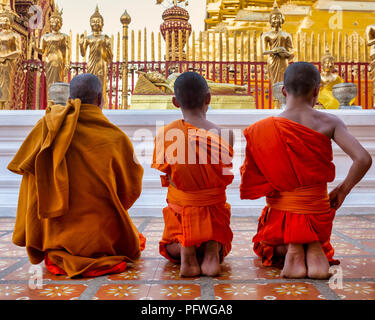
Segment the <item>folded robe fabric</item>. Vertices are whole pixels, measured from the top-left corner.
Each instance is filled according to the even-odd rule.
[[[273,254],[276,246],[292,243],[308,243],[320,241],[323,249],[330,263],[335,264],[340,263],[333,258],[334,251],[330,243],[330,239],[335,210],[331,208],[327,191],[327,183],[333,181],[335,177],[335,168],[333,161],[332,142],[327,136],[293,121],[279,117],[271,117],[260,121],[245,129],[244,134],[247,140],[246,157],[244,163],[240,170],[242,179],[240,189],[241,199],[256,199],[267,196],[267,204],[259,220],[258,231],[253,239],[255,252],[263,259],[263,264],[268,266],[281,261]]]
[[[46,264],[47,268],[54,266],[56,270],[62,270],[70,277],[86,274],[95,274],[95,270],[116,270],[115,265],[126,266],[126,261],[133,261],[138,258],[145,243],[145,238],[138,233],[127,212],[140,195],[142,184],[143,168],[133,159],[133,148],[130,140],[121,130],[109,122],[99,107],[92,105],[82,105],[78,99],[69,101],[67,106],[53,106],[48,108],[45,115],[35,126],[8,167],[12,172],[23,176],[20,190],[18,208],[13,240],[16,245],[26,247],[31,263],[40,264],[47,255]]]
[[[159,248],[161,255],[174,262],[178,262],[175,257],[170,257],[165,246],[178,241],[184,247],[194,246],[198,247],[210,240],[219,242],[222,246],[221,255],[221,260],[230,252],[233,235],[230,226],[231,207],[226,201],[226,186],[232,183],[234,177],[231,171],[232,165],[233,149],[227,142],[216,133],[197,128],[183,120],[178,120],[163,128],[159,131],[156,140],[152,167],[165,173],[161,178],[163,187],[168,187],[167,202],[168,206],[163,209],[163,213],[165,225],[162,239]]]

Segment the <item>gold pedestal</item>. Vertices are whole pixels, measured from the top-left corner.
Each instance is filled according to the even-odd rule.
[[[130,110],[160,110],[175,109],[175,108],[172,102],[172,95],[138,95],[134,94],[136,95],[132,95],[131,100]]]
[[[133,95],[131,99],[131,104],[130,109],[137,110],[167,110],[176,109],[172,102],[172,95]],[[254,97],[250,96],[232,95],[222,95],[220,96],[212,96],[211,103],[210,105],[212,109],[256,109],[255,101]]]

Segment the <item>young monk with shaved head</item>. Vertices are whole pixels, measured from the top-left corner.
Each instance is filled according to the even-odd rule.
[[[263,259],[263,264],[267,267],[285,260],[282,276],[289,278],[306,278],[323,279],[329,277],[329,265],[340,263],[333,259],[334,251],[330,243],[332,225],[336,210],[340,208],[349,192],[364,176],[371,166],[372,161],[370,155],[348,131],[344,123],[334,115],[313,109],[317,101],[320,87],[320,74],[316,67],[309,63],[299,62],[289,66],[285,73],[283,92],[287,100],[285,111],[278,116],[259,121],[243,131],[247,140],[246,159],[241,169],[242,181],[240,189],[242,199],[255,199],[266,196],[267,204],[259,220],[258,231],[253,239],[255,252]],[[326,183],[334,181],[335,173],[331,140],[335,141],[340,148],[351,157],[353,163],[346,178],[328,195]]]
[[[157,136],[152,167],[163,172],[162,185],[168,188],[167,201],[168,205],[163,211],[165,226],[162,240],[160,242],[160,254],[176,263],[181,262],[180,276],[188,277],[200,275],[215,276],[220,273],[220,264],[231,249],[231,244],[233,236],[230,226],[231,207],[226,202],[226,187],[233,181],[233,174],[229,171],[232,167],[233,147],[233,133],[222,129],[206,119],[206,115],[211,97],[206,80],[198,74],[193,72],[186,72],[179,76],[175,82],[175,96],[173,100],[174,105],[182,111],[183,119],[175,121],[160,130]]]
[[[98,78],[91,74],[83,74],[72,79],[70,86],[70,99],[66,106],[53,106],[47,109],[45,115],[35,126],[8,167],[12,171],[23,176],[20,192],[17,217],[12,241],[19,246],[25,246],[32,264],[39,264],[44,260],[48,270],[57,275],[93,277],[111,273],[123,272],[126,268],[126,262],[133,261],[138,258],[145,244],[145,238],[138,233],[127,212],[140,195],[142,183],[143,168],[135,161],[133,147],[128,137],[118,128],[109,122],[102,112],[102,86]]]

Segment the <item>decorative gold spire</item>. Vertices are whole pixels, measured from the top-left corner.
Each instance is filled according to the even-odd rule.
[[[91,20],[95,18],[100,18],[103,22],[104,20],[104,19],[102,15],[100,14],[98,4],[96,7],[95,13],[90,17],[90,21]]]
[[[285,20],[285,18],[283,14],[280,10],[278,6],[277,1],[275,0],[274,2],[272,11],[270,13],[269,20],[271,20],[271,17],[275,16],[273,15],[277,15],[281,16],[282,20],[282,24],[284,24]]]
[[[59,8],[57,4],[56,3],[54,10],[51,15],[51,19],[52,17],[57,18],[59,18],[62,22],[62,18],[63,10],[62,8],[60,12],[59,9]]]
[[[328,44],[326,44],[325,53],[323,57],[321,59],[322,62],[326,60],[327,59],[335,60],[334,59],[334,58],[332,54],[330,52]]]
[[[122,15],[120,19],[120,20],[123,26],[124,25],[129,25],[131,22],[131,18],[128,12],[127,11],[126,9],[125,11]]]
[[[275,0],[273,6],[273,8],[270,14],[271,17],[273,15],[276,14],[283,16],[283,15],[278,6],[277,1],[278,0]]]

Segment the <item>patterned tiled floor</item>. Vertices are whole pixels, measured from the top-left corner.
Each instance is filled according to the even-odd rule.
[[[161,219],[153,218],[137,218],[133,219],[138,228],[147,238],[147,245],[142,257],[137,263],[130,265],[126,272],[92,279],[71,279],[50,275],[42,265],[34,267],[30,264],[23,248],[16,247],[11,242],[14,219],[0,218],[0,300],[44,300],[48,299],[59,300],[88,300],[92,299],[117,300],[151,299],[166,300],[192,300],[196,299],[209,300],[219,299],[230,300],[336,300],[344,299],[355,300],[369,299],[375,300],[375,216],[336,216],[332,238],[336,253],[336,257],[341,260],[341,268],[336,271],[338,276],[342,273],[343,281],[316,281],[308,279],[290,280],[280,278],[280,269],[271,267],[263,267],[251,248],[251,239],[255,232],[257,224],[255,217],[232,217],[232,228],[234,233],[233,250],[223,263],[221,275],[215,278],[201,277],[185,279],[179,278],[179,266],[169,262],[158,255],[158,242],[162,233],[163,223]]]

